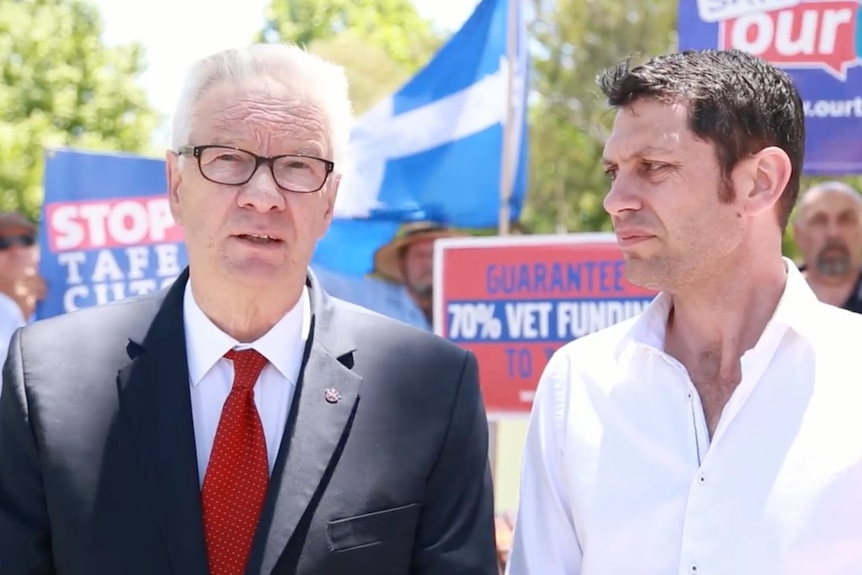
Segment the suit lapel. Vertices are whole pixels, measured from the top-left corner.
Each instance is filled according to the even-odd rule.
[[[255,547],[248,573],[270,574],[294,533],[300,520],[320,488],[356,407],[362,378],[352,371],[352,353],[355,349],[344,321],[338,324],[337,311],[332,302],[316,285],[316,280],[311,276],[312,321],[309,340],[299,381],[273,473],[270,490],[257,535]]]
[[[153,488],[160,524],[175,573],[186,575],[206,575],[208,571],[202,522],[202,512],[192,417],[183,318],[183,296],[188,274],[187,269],[170,289],[151,323],[142,320],[142,334],[133,334],[127,347],[131,361],[118,374],[121,409],[131,427],[146,472]]]

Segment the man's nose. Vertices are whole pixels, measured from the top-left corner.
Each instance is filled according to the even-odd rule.
[[[640,209],[641,205],[636,185],[632,178],[619,173],[611,183],[611,187],[603,201],[603,206],[606,212],[613,216],[621,214],[622,212],[636,210]]]
[[[262,214],[273,210],[278,211],[285,209],[285,191],[279,188],[268,165],[261,165],[248,183],[243,186],[237,198],[241,207],[251,207]]]
[[[840,223],[836,220],[831,219],[826,222],[824,231],[826,236],[828,240],[843,239],[842,231]]]

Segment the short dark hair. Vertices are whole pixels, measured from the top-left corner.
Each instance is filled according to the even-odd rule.
[[[641,98],[653,98],[666,102],[679,102],[687,104],[689,109],[689,126],[696,136],[714,144],[727,189],[721,200],[731,201],[734,194],[729,182],[729,175],[739,161],[769,146],[775,146],[786,152],[791,161],[792,173],[779,201],[778,218],[781,231],[785,229],[799,193],[805,142],[804,110],[800,96],[788,74],[757,57],[738,50],[708,50],[681,52],[657,57],[632,68],[629,59],[600,74],[598,82],[611,107],[626,106]]]

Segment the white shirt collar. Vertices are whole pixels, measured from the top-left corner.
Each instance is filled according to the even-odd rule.
[[[817,315],[819,301],[794,262],[787,258],[783,258],[787,269],[787,278],[784,290],[775,312],[763,333],[790,328],[805,338],[809,334]],[[659,350],[663,350],[668,317],[672,304],[671,294],[662,292],[649,304],[642,314],[631,322],[617,349],[617,358],[629,357],[635,346],[646,346]]]
[[[185,286],[184,299],[184,319],[190,381],[193,386],[198,384],[219,360],[230,350],[236,348],[242,349],[253,348],[264,356],[281,374],[295,385],[300,370],[303,353],[296,353],[296,349],[304,349],[310,331],[311,311],[308,290],[304,286],[298,303],[276,323],[273,328],[257,340],[249,344],[241,344],[216,326],[202,311],[195,300],[190,279]]]
[[[21,326],[24,326],[27,322],[29,318],[25,318],[21,309],[14,299],[3,293],[0,293],[0,314],[4,319],[8,317],[13,320]]]

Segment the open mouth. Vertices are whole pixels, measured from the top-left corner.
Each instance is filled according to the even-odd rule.
[[[236,237],[242,240],[261,245],[281,243],[282,240],[268,235],[260,234],[240,234],[234,237]]]

